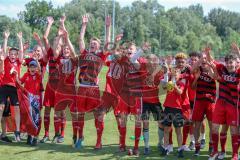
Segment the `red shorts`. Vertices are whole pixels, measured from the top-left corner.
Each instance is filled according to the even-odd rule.
[[[101,106],[101,102],[100,91],[98,86],[83,86],[81,85],[78,89],[76,97],[76,107],[71,111],[74,112],[83,112],[81,113],[89,112],[94,111],[92,110],[96,109]]]
[[[207,118],[210,121],[214,120],[213,119],[213,112],[215,107],[215,103],[212,103],[208,101],[196,100],[194,105],[192,119],[194,121],[203,121],[205,114]]]
[[[61,111],[66,109],[66,107],[69,107],[70,109],[70,111],[72,111],[76,105],[76,92],[75,85],[71,84],[67,85],[68,84],[63,84],[59,83],[59,85],[55,91],[55,95],[54,108],[55,111]]]
[[[183,105],[182,108],[182,113],[185,120],[190,120],[191,115],[191,111],[190,104],[188,105]]]
[[[125,114],[140,115],[142,112],[142,107],[140,98],[137,98],[133,97],[129,99],[133,100],[134,98],[136,99],[135,104],[136,105],[128,105],[130,104],[125,102],[127,101],[123,100],[119,95],[118,99],[118,103],[116,107],[114,109],[114,114],[117,115],[121,114]]]
[[[54,107],[55,95],[55,91],[57,87],[57,81],[56,81],[53,83],[48,82],[46,86],[44,97],[43,104],[43,106],[48,107]]]
[[[238,126],[238,116],[239,116],[238,112],[239,112],[237,108],[231,105],[225,101],[221,99],[218,99],[216,103],[215,110],[214,108],[213,114],[213,118],[212,122],[216,124],[226,124],[232,126]]]

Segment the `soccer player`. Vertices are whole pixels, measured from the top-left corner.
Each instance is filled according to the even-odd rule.
[[[207,62],[206,55],[204,54],[203,53],[201,58],[198,62],[197,61],[193,67],[194,79],[191,85],[193,89],[196,89],[196,93],[195,102],[193,109],[193,112],[192,119],[194,123],[194,128],[195,148],[195,156],[198,156],[200,151],[200,145],[199,141],[201,124],[204,119],[204,118],[206,114],[207,120],[208,118],[210,136],[212,132],[212,117],[215,105],[216,93],[216,86],[215,79],[214,75],[215,75],[212,69],[208,64]],[[213,147],[212,146],[211,135],[210,137],[209,147]]]
[[[171,129],[172,123],[174,125],[177,137],[178,147],[178,156],[179,158],[183,157],[182,137],[182,133],[181,131],[184,124],[184,118],[182,110],[182,106],[183,102],[182,96],[187,86],[187,80],[184,78],[186,77],[182,78],[180,76],[181,71],[185,70],[187,57],[186,55],[182,53],[178,53],[175,57],[176,63],[176,67],[171,69],[171,74],[169,79],[171,80],[173,84],[173,88],[172,89],[168,89],[165,101],[163,105],[165,107],[164,114],[164,119],[162,123],[164,126],[164,144],[165,150],[163,150],[162,155],[167,155],[169,152],[168,146],[169,144],[169,133]]]
[[[16,130],[14,133],[15,137],[15,141],[19,142],[21,141],[20,136],[20,111],[18,99],[16,86],[15,83],[15,75],[11,74],[12,71],[15,70],[17,71],[18,75],[20,75],[21,65],[23,61],[23,49],[22,36],[22,32],[19,32],[17,35],[19,43],[19,49],[14,48],[10,48],[8,52],[7,49],[7,44],[8,38],[10,34],[9,32],[4,32],[4,43],[3,47],[4,53],[4,74],[2,82],[2,92],[5,95],[1,95],[0,102],[0,121],[2,117],[2,112],[4,108],[5,103],[6,103],[8,98],[10,98],[11,105],[14,106],[15,118],[16,126]]]
[[[39,142],[44,143],[50,140],[49,138],[49,134],[50,118],[51,108],[54,108],[55,95],[55,91],[57,87],[59,80],[59,74],[57,60],[54,59],[54,50],[60,46],[61,44],[62,43],[59,44],[61,37],[62,34],[60,30],[59,29],[57,37],[55,37],[52,47],[51,46],[48,39],[48,36],[50,32],[52,24],[53,24],[54,20],[52,17],[47,17],[48,24],[44,35],[43,37],[44,43],[45,48],[47,52],[48,65],[49,69],[49,74],[47,83],[43,102],[43,106],[45,106],[44,115],[44,124],[45,132],[44,136],[41,141]],[[62,135],[63,136],[64,131],[64,127],[66,122],[64,119],[61,123],[61,127]],[[56,122],[56,115],[54,118],[54,122],[55,134],[57,133],[57,126],[58,122]]]
[[[34,100],[34,106],[37,108],[34,108],[34,111],[36,115],[39,115],[38,119],[38,133],[35,135],[28,134],[27,144],[34,146],[36,146],[38,143],[38,136],[40,132],[41,128],[41,115],[40,113],[42,106],[41,98],[43,90],[42,77],[41,72],[39,72],[39,68],[38,63],[36,60],[32,60],[28,65],[28,71],[23,76],[23,77],[19,79],[17,76],[17,82],[20,86],[24,85],[24,87],[29,94],[31,94],[31,95]],[[27,124],[26,127],[28,127]]]
[[[232,140],[232,158],[233,160],[237,160],[238,158],[238,146],[239,148],[238,139],[238,115],[239,117],[238,110],[238,103],[239,99],[238,95],[239,89],[238,90],[239,80],[239,71],[237,67],[237,61],[236,63],[237,56],[233,54],[230,54],[225,56],[225,63],[226,65],[215,63],[217,64],[211,63],[213,67],[216,67],[215,71],[216,71],[217,80],[219,81],[219,96],[216,103],[215,109],[213,115],[213,122],[212,120],[213,126],[212,134],[213,146],[213,151],[210,155],[209,160],[212,160],[219,156],[218,155],[218,149],[219,133],[219,129],[220,125],[229,125],[230,127],[231,134]],[[209,54],[208,53],[208,58],[211,62],[211,58]]]
[[[162,67],[161,69],[159,59],[155,54],[150,54],[147,58],[147,71],[149,74],[147,78],[147,82],[143,89],[143,92],[146,92],[146,96],[143,96],[143,104],[142,115],[141,115],[143,123],[143,132],[145,148],[144,149],[144,155],[148,155],[150,153],[149,142],[149,123],[150,113],[152,113],[154,120],[158,122],[158,131],[159,141],[158,145],[159,149],[163,145],[164,131],[163,127],[161,123],[161,115],[163,111],[161,104],[158,97],[159,91],[160,82],[164,79],[164,74],[167,75],[167,68]],[[167,76],[165,79],[166,80]]]
[[[77,112],[76,116],[78,117],[78,134],[79,132],[78,139],[74,134],[73,138],[73,142],[77,148],[81,146],[83,139],[84,116],[84,112],[90,111],[94,110],[95,125],[97,132],[97,141],[94,149],[102,149],[102,135],[104,127],[104,121],[103,121],[105,113],[104,108],[101,107],[99,108],[100,96],[98,82],[98,76],[107,57],[110,54],[104,50],[102,52],[100,49],[101,41],[97,38],[91,38],[89,45],[89,50],[86,50],[84,39],[85,34],[87,25],[89,18],[87,14],[82,17],[82,25],[80,34],[79,39],[80,54],[79,59],[79,65],[80,69],[79,78],[80,86],[78,91],[78,95],[82,95],[77,98],[77,107],[78,105]],[[108,16],[106,19],[106,35],[105,44],[109,44],[110,40],[110,32],[111,18]]]
[[[65,126],[61,126],[63,121],[66,121],[66,107],[69,106],[71,112],[73,111],[73,107],[76,105],[74,101],[67,103],[69,102],[64,102],[64,100],[68,100],[71,96],[75,96],[75,88],[76,82],[75,80],[77,68],[78,63],[74,48],[73,47],[71,42],[70,41],[69,36],[64,24],[66,17],[65,15],[61,17],[60,22],[60,27],[63,33],[63,46],[59,47],[54,50],[54,59],[57,60],[57,63],[59,67],[59,82],[57,87],[55,91],[55,100],[54,104],[55,120],[55,127],[56,132],[54,137],[53,140],[54,143],[59,142],[57,143],[62,143],[64,140],[64,135],[62,130],[60,130],[66,127]],[[70,97],[64,94],[69,93],[70,93]]]

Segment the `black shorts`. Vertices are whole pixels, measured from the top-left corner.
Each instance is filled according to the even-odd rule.
[[[161,106],[161,103],[143,103],[143,108],[141,116],[142,120],[149,120],[150,118],[150,112],[151,112],[153,117],[155,121],[160,121],[163,113],[163,110]]]
[[[3,117],[7,117],[11,116],[10,103],[9,101],[6,101],[3,113]]]
[[[194,101],[190,101],[190,108],[193,109],[194,105]]]
[[[10,98],[10,102],[12,106],[19,106],[18,95],[17,96],[17,91],[16,87],[11,86],[7,85],[5,85],[1,87],[0,96],[0,104],[4,104],[5,106],[5,102],[6,104],[8,98]]]
[[[180,127],[182,127],[184,124],[184,119],[181,109],[166,107],[165,108],[163,114],[164,114],[164,118],[162,122],[163,125],[166,126],[170,127],[173,124],[175,128]]]

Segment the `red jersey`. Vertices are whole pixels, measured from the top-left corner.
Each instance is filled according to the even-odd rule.
[[[160,72],[156,74],[154,78],[154,86],[147,86],[147,85],[143,87],[144,92],[149,92],[149,94],[144,96],[143,97],[143,102],[146,103],[152,103],[157,104],[155,103],[160,103],[159,98],[159,87],[161,80],[162,78],[163,80],[163,74]]]
[[[91,53],[90,53],[86,50],[84,50],[81,54],[79,58],[79,65],[80,69],[79,78],[80,83],[91,85],[97,85],[98,83],[98,76],[106,59],[109,54],[104,54],[103,52],[95,53],[97,54]]]
[[[126,77],[127,68],[127,64],[126,62],[128,61],[127,57],[122,57],[122,58],[108,62],[107,64],[109,67],[109,69],[106,76],[106,83],[107,81],[106,87],[106,91],[116,95],[119,95],[121,90],[123,86],[123,82],[125,81]]]
[[[11,70],[13,69],[17,71],[18,75],[19,76],[20,76],[21,66],[21,62],[17,58],[15,62],[11,62],[8,56],[4,61],[4,72],[5,70],[2,82],[2,85],[8,85],[16,87],[15,80],[15,75],[10,73]]]
[[[77,59],[69,58],[59,57],[57,61],[57,63],[59,67],[59,72],[60,80],[67,84],[75,84],[75,80],[77,68],[77,63],[78,65]]]
[[[189,79],[189,83],[188,87],[187,91],[188,90],[189,101],[194,102],[196,94],[196,90],[195,90],[191,88],[191,84],[192,84],[194,80],[194,76],[192,74]]]
[[[42,76],[41,75],[37,73],[34,75],[32,75],[28,72],[26,72],[20,80],[23,85],[24,83],[24,88],[29,92],[34,95],[38,95],[41,96],[41,92],[43,91]]]
[[[2,85],[2,78],[3,80],[4,73],[0,73],[0,88]]]
[[[59,80],[59,69],[58,71],[59,67],[57,62],[58,61],[54,59],[54,56],[53,51],[50,47],[49,50],[47,52],[48,63],[49,71],[48,81],[54,81]]]
[[[178,94],[175,88],[173,91],[168,91],[166,96],[165,101],[163,105],[165,107],[173,108],[182,109],[182,101],[183,103],[182,95]],[[182,79],[180,81],[179,79],[176,83],[179,88],[180,88],[183,92],[186,86],[186,80]]]
[[[233,106],[237,106],[239,99],[239,87],[240,73],[240,69],[236,70],[235,72],[229,73],[226,67],[222,64],[218,64],[216,65],[218,73],[220,77],[219,84],[219,98],[224,100]]]
[[[200,76],[197,81],[196,98],[196,100],[201,100],[208,101],[212,103],[214,103],[216,98],[216,84],[215,80],[211,78],[208,74],[203,72],[201,68],[200,69]]]
[[[44,78],[44,76],[46,70],[47,62],[44,61],[42,57],[41,59],[38,60],[39,65],[40,64],[41,70],[41,74]],[[32,58],[26,58],[25,61],[26,66],[28,66],[31,61],[36,60]]]
[[[185,87],[182,94],[182,98],[183,100],[182,105],[186,105],[185,106],[190,104],[188,93],[188,89],[190,85],[189,80],[191,78],[191,74],[190,73],[191,69],[189,67],[185,67],[181,72],[180,79],[181,81],[182,79],[186,82]]]

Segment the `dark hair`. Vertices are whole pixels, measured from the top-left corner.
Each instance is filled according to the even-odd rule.
[[[201,56],[202,55],[198,52],[192,51],[194,52],[191,52],[189,53],[189,57],[196,57],[200,58]]]
[[[225,56],[225,62],[229,61],[230,60],[236,60],[238,57],[234,54],[229,54]]]

